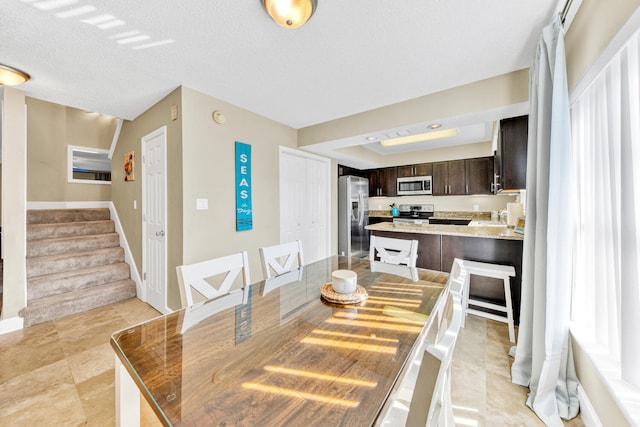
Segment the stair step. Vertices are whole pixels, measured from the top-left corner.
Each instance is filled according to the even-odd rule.
[[[40,257],[52,255],[60,255],[75,252],[119,246],[119,237],[117,233],[111,233],[109,234],[92,235],[61,238],[36,240],[27,242],[27,257]]]
[[[122,280],[130,278],[130,266],[126,263],[117,263],[102,266],[47,275],[35,277],[28,280],[28,301],[46,297],[57,294],[61,294],[91,287],[99,286],[108,283]]]
[[[68,222],[106,220],[110,219],[110,212],[108,208],[89,208],[85,209],[77,208],[73,208],[69,209],[53,209],[31,210],[27,210],[27,224],[59,223]]]
[[[136,289],[135,284],[131,279],[127,279],[94,287],[38,299],[31,301],[28,305],[19,312],[24,319],[25,326],[31,326],[48,321],[58,319],[63,317],[132,298],[136,296]]]
[[[27,278],[58,273],[110,264],[119,263],[124,261],[124,249],[121,247],[114,247],[81,252],[76,252],[60,255],[26,258],[27,274]]]
[[[27,224],[27,240],[35,240],[53,238],[60,238],[85,235],[103,234],[115,232],[115,225],[113,220],[99,220],[95,221],[84,221],[56,223]]]

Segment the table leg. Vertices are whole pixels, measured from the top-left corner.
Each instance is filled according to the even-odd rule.
[[[140,393],[135,383],[121,362],[117,355],[115,355],[115,386],[116,422],[116,426],[121,427],[140,427]]]

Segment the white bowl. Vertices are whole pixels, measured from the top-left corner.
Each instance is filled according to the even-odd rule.
[[[347,294],[354,293],[356,289],[357,281],[357,275],[355,272],[348,270],[337,270],[332,273],[332,287],[335,292],[343,294]]]

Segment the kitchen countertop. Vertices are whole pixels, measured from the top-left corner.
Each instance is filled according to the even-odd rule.
[[[366,226],[367,230],[411,233],[449,235],[453,236],[472,237],[512,240],[523,240],[524,236],[515,232],[513,228],[509,228],[505,225],[502,225],[488,221],[473,221],[467,226],[428,224],[408,224],[384,222]]]

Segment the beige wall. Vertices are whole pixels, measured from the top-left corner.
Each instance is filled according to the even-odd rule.
[[[4,249],[2,315],[2,320],[16,318],[20,309],[26,306],[26,267],[25,263],[26,245],[26,166],[25,97],[23,92],[14,88],[6,87],[0,87],[0,97],[3,103],[2,114],[2,152],[3,162],[2,173],[5,175],[2,180],[2,196],[5,202],[4,206],[2,227]]]
[[[166,173],[167,185],[167,295],[169,307],[178,308],[180,299],[175,267],[182,263],[182,156],[182,90],[178,88],[134,120],[124,122],[112,162],[112,198],[138,270],[142,277],[142,213],[141,138],[163,126],[167,126],[167,145],[166,149],[167,169]],[[124,181],[124,154],[133,150],[136,155],[135,173],[136,177],[134,181]],[[171,105],[177,105],[179,119],[171,121]],[[138,206],[134,210],[134,200]]]
[[[565,43],[569,91],[573,88],[587,69],[596,59],[612,38],[640,4],[640,0],[611,0],[607,1],[595,0],[584,0],[571,26],[565,36]]]
[[[183,177],[184,263],[192,263],[245,250],[249,253],[251,279],[254,283],[262,278],[258,247],[279,243],[279,146],[296,147],[296,130],[225,102],[184,87],[183,92]],[[237,232],[235,227],[235,140],[250,144],[252,149],[253,230]],[[226,118],[225,124],[217,124],[211,119],[214,110],[221,110]],[[196,210],[196,202],[198,198],[208,199],[209,210]]]
[[[2,168],[1,157],[0,160],[0,229],[2,225],[2,189]],[[3,94],[0,94],[0,98],[2,95]],[[1,125],[0,127],[0,132],[1,130]]]
[[[109,116],[93,113],[32,98],[27,98],[27,147],[28,151],[27,164],[27,201],[107,201],[111,199],[111,185],[100,184],[68,183],[68,145],[73,145],[104,149],[110,149],[118,119]]]
[[[410,100],[301,129],[298,133],[298,146],[305,146],[373,132],[386,129],[405,126],[444,118],[470,114],[517,104],[528,101],[528,70],[521,70],[515,72],[468,84]]]
[[[567,63],[567,73],[570,90],[576,85],[579,79],[596,59],[612,38],[640,4],[640,0],[618,0],[605,2],[600,0],[583,0],[583,3],[565,37],[565,43]],[[573,347],[577,373],[579,379],[586,393],[601,421],[607,425],[623,426],[628,425],[620,410],[612,399],[609,392],[602,382],[588,356],[577,342],[573,339]]]

